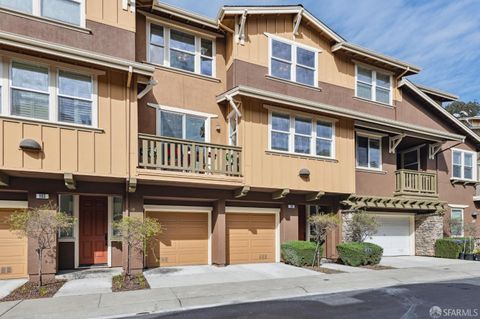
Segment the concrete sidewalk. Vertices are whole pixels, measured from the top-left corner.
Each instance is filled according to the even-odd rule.
[[[480,277],[480,262],[465,262],[460,264],[412,268],[336,274],[320,276],[306,276],[293,278],[271,279],[229,283],[152,289],[148,290],[117,293],[107,293],[78,296],[69,296],[38,300],[0,303],[0,319],[14,318],[63,319],[110,317],[134,315],[138,313],[148,313],[190,309],[218,305],[321,294],[386,287],[407,284],[434,282]]]

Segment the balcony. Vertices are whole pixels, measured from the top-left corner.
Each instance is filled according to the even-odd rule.
[[[170,138],[144,134],[139,134],[139,168],[146,169],[185,173],[189,173],[207,175],[221,175],[233,177],[240,177],[242,173],[241,168],[241,155],[242,149],[238,147],[199,142],[194,141]]]
[[[437,174],[403,169],[395,171],[396,183],[395,196],[405,196],[428,197],[438,197],[437,182]]]

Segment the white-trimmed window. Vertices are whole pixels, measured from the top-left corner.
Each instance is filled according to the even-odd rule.
[[[317,78],[318,54],[319,50],[301,45],[291,41],[270,35],[269,36],[269,75],[274,77],[296,82],[312,86],[317,86]]]
[[[381,170],[382,166],[382,158],[381,154],[382,150],[381,141],[381,137],[370,136],[359,134],[357,132],[356,143],[356,164],[358,168],[370,169],[375,170]]]
[[[118,222],[122,220],[123,218],[123,201],[122,197],[115,196],[114,198],[113,196],[112,219],[112,225],[113,227],[113,222]],[[113,238],[115,239],[119,239],[121,235],[119,230],[115,228],[112,227],[112,231],[111,233]]]
[[[383,73],[373,69],[369,69],[360,65],[356,65],[356,96],[361,98],[370,100],[385,104],[392,105],[392,79],[391,75],[387,73]]]
[[[269,151],[276,151],[317,156],[328,158],[335,158],[334,127],[334,122],[326,119],[312,118],[305,115],[290,114],[277,111],[269,111]]]
[[[233,146],[237,146],[238,144],[238,117],[237,112],[233,111],[229,114],[228,118],[229,134],[229,145]]]
[[[159,112],[159,134],[160,136],[204,142],[208,142],[206,138],[207,118],[183,113],[161,110]]]
[[[466,180],[476,180],[476,153],[474,152],[462,150],[454,149],[452,151],[452,178]]]
[[[452,208],[451,210],[451,214],[450,219],[451,217],[450,228],[451,236],[454,237],[461,237],[463,236],[464,222],[463,213],[464,215],[464,209],[460,208]]]
[[[59,21],[70,24],[83,27],[85,26],[85,0],[0,0],[0,7],[22,12],[33,15],[47,18],[53,20]]]
[[[63,68],[59,69],[51,65],[16,59],[9,61],[5,59],[3,63],[0,62],[0,73],[6,81],[0,81],[0,102],[2,115],[7,115],[32,119],[96,127],[97,123],[96,75],[82,73],[84,71],[68,70]],[[1,73],[2,66],[5,70]]]
[[[215,76],[215,41],[212,39],[152,23],[147,24],[148,43],[147,44],[147,60],[152,63],[174,68],[190,72],[213,77]]]
[[[59,206],[58,204],[59,211],[68,215],[73,218],[74,216],[74,195],[68,194],[63,194],[59,195]],[[74,238],[74,227],[72,224],[72,227],[65,229],[60,230],[59,235],[59,239],[70,239]]]

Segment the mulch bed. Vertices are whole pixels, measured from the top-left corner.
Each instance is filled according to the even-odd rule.
[[[397,269],[395,268],[390,266],[376,265],[364,265],[359,267],[373,270],[380,270]]]
[[[346,273],[344,272],[339,270],[331,269],[323,267],[313,267],[309,266],[311,267],[304,267],[307,269],[323,273],[327,274],[331,274]]]
[[[120,274],[112,278],[112,291],[114,292],[127,291],[136,290],[149,289],[150,287],[148,283],[143,274],[140,274],[129,276],[125,274]]]
[[[1,301],[12,301],[29,299],[33,299],[48,298],[54,296],[57,291],[63,286],[66,281],[64,280],[54,280],[43,284],[44,285],[38,289],[38,284],[33,282],[28,282],[23,285],[10,293],[9,295],[0,300]]]

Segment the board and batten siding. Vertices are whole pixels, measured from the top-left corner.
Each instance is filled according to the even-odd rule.
[[[269,66],[269,47],[268,38],[265,33],[271,34],[276,36],[321,50],[318,54],[318,81],[327,83],[351,89],[355,89],[355,64],[350,58],[346,58],[331,52],[331,42],[318,30],[312,26],[307,24],[304,18],[301,23],[298,36],[294,36],[293,31],[293,15],[281,14],[283,15],[248,15],[246,20],[245,31],[246,37],[244,46],[236,43],[232,34],[228,34],[227,41],[227,59],[227,69],[232,64],[234,59],[237,59],[267,67]],[[394,95],[394,100],[403,100],[399,92],[398,88]],[[232,19],[227,19],[224,23],[230,25],[234,25]]]
[[[86,16],[87,20],[91,20],[97,22],[124,29],[135,32],[135,12],[131,12],[131,10],[124,10],[122,4],[124,0],[86,0]]]
[[[244,183],[252,187],[277,188],[288,188],[293,190],[318,191],[341,193],[353,193],[355,189],[355,165],[354,142],[354,128],[353,121],[349,119],[339,119],[335,124],[335,133],[336,153],[335,160],[323,159],[293,154],[287,154],[272,152],[268,152],[268,111],[264,106],[263,102],[254,99],[246,98],[241,101],[243,106],[239,134],[239,139],[242,149]],[[303,168],[309,169],[310,173],[310,179],[302,179],[299,175],[299,171]]]
[[[71,173],[85,175],[125,177],[127,173],[127,112],[128,108],[127,93],[125,86],[126,80],[126,74],[108,70],[105,75],[98,76],[98,129],[92,129],[32,120],[25,120],[7,117],[0,117],[0,169],[58,173]],[[20,141],[26,138],[35,139],[42,147],[42,151],[38,153],[32,152],[25,152],[19,149]]]

